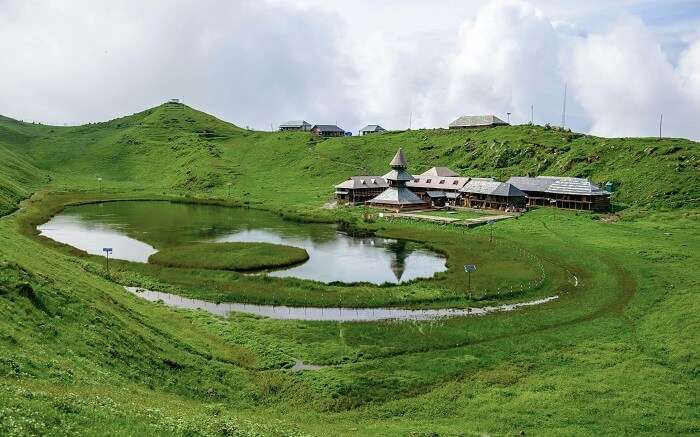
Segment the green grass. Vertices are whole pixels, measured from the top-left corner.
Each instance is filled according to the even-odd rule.
[[[304,134],[274,134],[242,130],[186,107],[168,105],[110,122],[70,128],[29,125],[0,118],[0,152],[14,158],[0,160],[0,185],[12,194],[2,198],[3,211],[19,210],[0,219],[0,434],[8,435],[355,435],[542,435],[693,435],[698,433],[700,298],[700,245],[696,143],[671,139],[605,139],[520,126],[470,132],[414,131],[370,137],[317,141]],[[431,322],[333,323],[270,320],[239,314],[223,319],[203,312],[179,310],[140,300],[109,279],[98,260],[34,235],[34,227],[68,204],[105,199],[158,199],[187,196],[186,200],[267,207],[297,220],[336,220],[386,236],[424,241],[446,252],[451,269],[477,256],[487,256],[488,226],[470,229],[401,220],[364,223],[361,209],[321,210],[335,183],[365,166],[369,172],[382,172],[397,146],[403,144],[415,173],[433,165],[447,165],[475,177],[530,172],[564,173],[620,182],[616,200],[633,206],[613,216],[540,209],[493,225],[499,247],[524,249],[549,266],[551,286],[569,284],[570,273],[577,276],[580,286],[563,288],[556,302],[511,313]],[[282,295],[290,301],[337,302],[338,296],[382,300],[399,305],[467,304],[463,297],[447,297],[460,287],[458,275],[396,287],[330,286],[277,278],[256,282],[234,272],[123,265],[116,266],[126,280],[181,282],[180,293],[207,298]],[[296,359],[332,367],[299,373],[288,371]],[[105,177],[105,193],[97,193],[96,176]],[[508,278],[509,269],[483,276]],[[37,190],[41,190],[19,206],[19,201]],[[234,181],[229,198],[225,182]]]
[[[148,262],[168,267],[221,270],[248,271],[285,267],[301,263],[308,260],[309,256],[305,249],[283,245],[264,243],[253,243],[236,242],[232,243],[201,243],[170,247],[165,248],[150,256]]]

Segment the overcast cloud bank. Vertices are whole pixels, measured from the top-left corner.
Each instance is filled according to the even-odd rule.
[[[0,0],[0,49],[4,56],[0,73],[0,115],[59,124],[105,120],[153,106],[172,97],[243,126],[267,129],[289,119],[303,118],[317,123],[336,123],[348,130],[356,130],[366,123],[378,123],[390,128],[423,127],[444,126],[461,114],[494,113],[518,123],[529,122],[533,104],[536,123],[560,124],[564,83],[568,83],[567,125],[575,129],[607,136],[641,136],[658,134],[658,114],[664,112],[664,135],[700,139],[700,33],[684,33],[680,51],[670,61],[658,33],[638,17],[623,13],[607,19],[603,29],[588,30],[575,21],[575,17],[547,16],[543,1],[495,0],[478,7],[458,20],[462,24],[424,31],[388,16],[383,24],[365,23],[362,27],[339,10],[309,2],[256,1],[144,2],[57,1],[40,3],[17,0]],[[404,2],[404,8],[425,8],[425,3]]]

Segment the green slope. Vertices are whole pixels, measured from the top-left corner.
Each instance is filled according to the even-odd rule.
[[[514,435],[688,435],[698,433],[699,351],[695,334],[700,327],[698,211],[697,142],[667,139],[604,139],[523,126],[469,132],[411,131],[364,138],[312,139],[308,134],[250,132],[183,106],[166,105],[105,123],[76,127],[41,127],[0,117],[0,188],[10,193],[0,201],[0,335],[0,435],[322,435]],[[448,165],[465,174],[502,177],[529,172],[586,176],[620,183],[617,201],[633,205],[619,221],[607,223],[596,215],[541,209],[497,225],[498,237],[549,256],[551,261],[574,269],[582,285],[553,304],[502,315],[428,323],[347,324],[273,321],[238,314],[224,320],[201,312],[177,311],[136,298],[106,278],[102,266],[89,258],[75,256],[30,236],[26,226],[67,201],[183,194],[198,197],[227,197],[227,182],[232,182],[231,198],[278,209],[300,210],[315,217],[329,215],[317,209],[332,194],[332,185],[361,168],[381,174],[398,146],[405,147],[414,173],[433,165]],[[477,228],[469,235],[441,225],[380,222],[372,225],[388,233],[423,235],[432,233],[452,240],[486,237],[487,230]],[[297,374],[286,370],[296,359],[332,367]],[[39,193],[12,215],[4,215],[37,189]],[[103,177],[106,194],[97,193],[96,177]],[[353,221],[352,212],[340,211],[337,216]],[[372,293],[389,292],[376,286]]]
[[[15,209],[20,200],[26,197],[41,185],[50,182],[48,172],[40,170],[32,164],[22,148],[32,137],[23,133],[20,125],[18,130],[5,128],[4,124],[10,124],[8,119],[0,118],[0,216],[6,214]],[[11,144],[12,150],[7,146]]]
[[[221,194],[231,181],[234,196],[258,202],[272,195],[305,203],[318,203],[331,197],[333,185],[358,172],[382,174],[387,170],[387,162],[399,146],[405,148],[412,172],[417,173],[433,165],[449,166],[464,175],[506,178],[512,175],[562,175],[588,177],[600,184],[611,180],[619,189],[614,200],[628,205],[653,207],[697,206],[700,196],[697,174],[700,164],[698,143],[681,139],[632,138],[619,139],[601,138],[533,126],[513,126],[473,131],[417,130],[372,136],[317,140],[304,133],[271,133],[247,131],[185,106],[166,104],[140,113],[103,123],[64,128],[22,124],[8,119],[0,119],[0,141],[10,146],[15,153],[28,157],[41,168],[55,173],[61,183],[72,186],[78,183],[91,187],[97,186],[96,177],[103,177],[106,186],[145,189],[211,191]]]

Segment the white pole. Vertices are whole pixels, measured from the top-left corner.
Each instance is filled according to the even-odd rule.
[[[562,119],[562,128],[564,128],[566,123],[566,107],[567,91],[568,83],[565,83],[564,94],[563,100]]]

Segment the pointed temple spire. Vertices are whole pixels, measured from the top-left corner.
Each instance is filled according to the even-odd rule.
[[[406,168],[407,166],[407,161],[404,155],[402,148],[399,148],[391,162],[390,165],[393,168]]]

